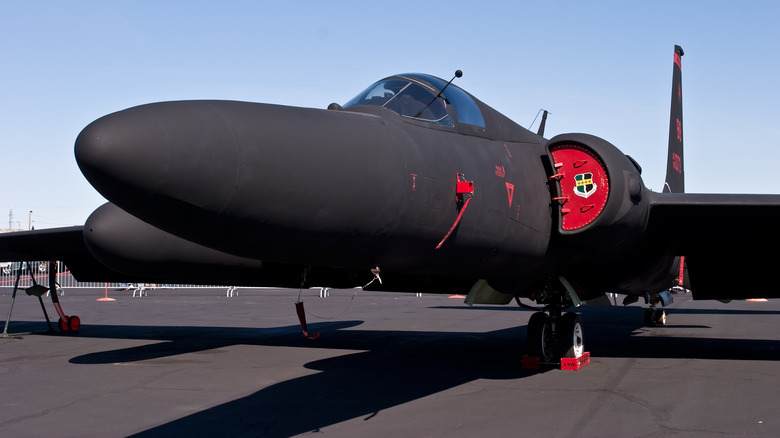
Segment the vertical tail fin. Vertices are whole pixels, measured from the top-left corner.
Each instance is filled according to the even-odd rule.
[[[684,193],[683,152],[682,93],[681,85],[682,81],[681,62],[681,58],[684,54],[683,49],[679,46],[675,44],[674,53],[673,78],[672,85],[668,154],[666,179],[663,190],[664,193]]]
[[[682,84],[681,58],[684,54],[683,49],[678,45],[674,46],[674,58],[671,103],[667,169],[666,178],[663,190],[664,193],[684,193],[683,140],[682,95],[681,82]],[[676,287],[689,288],[685,257],[678,257],[678,264],[679,273]]]

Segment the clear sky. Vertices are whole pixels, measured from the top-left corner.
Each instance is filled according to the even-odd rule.
[[[609,1],[446,1],[284,1],[66,1],[0,0],[0,228],[7,228],[9,210],[14,210],[13,226],[27,229],[29,210],[36,229],[83,224],[90,212],[105,201],[80,174],[73,155],[73,142],[82,128],[98,117],[124,108],[155,101],[190,99],[230,99],[322,108],[333,102],[344,103],[374,81],[399,72],[425,72],[448,80],[458,68],[465,74],[455,83],[527,128],[540,108],[550,110],[546,136],[567,132],[587,132],[607,139],[642,164],[646,186],[660,191],[664,179],[674,43],[684,47],[683,68],[684,137],[686,152],[686,181],[688,192],[780,193],[780,108],[780,3],[773,1]]]

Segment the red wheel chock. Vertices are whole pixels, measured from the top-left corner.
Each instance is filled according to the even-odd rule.
[[[590,363],[590,352],[583,352],[583,354],[576,358],[561,358],[561,370],[578,370],[586,366]]]
[[[560,370],[579,370],[590,363],[590,352],[584,352],[580,357],[574,358],[560,358]],[[543,365],[557,366],[557,363],[542,363],[539,357],[534,356],[524,355],[521,360],[522,368],[525,369],[537,370]]]

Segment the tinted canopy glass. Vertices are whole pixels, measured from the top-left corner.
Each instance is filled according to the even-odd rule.
[[[343,106],[348,107],[362,105],[380,106],[391,110],[402,116],[439,124],[453,126],[453,121],[446,108],[445,99],[436,97],[437,92],[429,87],[415,81],[399,77],[382,80],[372,85]]]
[[[481,127],[485,127],[485,123],[483,115],[475,101],[470,95],[460,88],[452,84],[447,87],[447,83],[436,77],[423,74],[409,74],[405,75],[429,83],[438,90],[444,89],[442,95],[445,99],[446,103],[454,109],[458,122]]]

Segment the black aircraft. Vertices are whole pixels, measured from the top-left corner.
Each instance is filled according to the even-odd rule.
[[[684,194],[682,138],[681,47],[675,46],[667,181],[662,194],[645,188],[638,163],[602,138],[579,133],[557,135],[549,140],[520,126],[450,82],[425,74],[401,74],[380,80],[343,105],[332,104],[325,110],[232,101],[181,101],[147,104],[104,116],[85,127],[75,142],[75,157],[86,179],[111,202],[97,209],[83,226],[0,235],[0,260],[62,260],[79,281],[142,281],[288,287],[321,286],[466,295],[469,303],[504,303],[527,297],[542,308],[529,319],[528,353],[543,358],[579,356],[583,349],[580,316],[562,311],[610,292],[645,298],[650,305],[646,320],[663,323],[664,314],[654,306],[669,304],[671,290],[684,280],[694,298],[723,300],[780,296],[778,288],[749,288],[743,278],[774,270],[778,257],[765,247],[779,241],[780,195]]]

